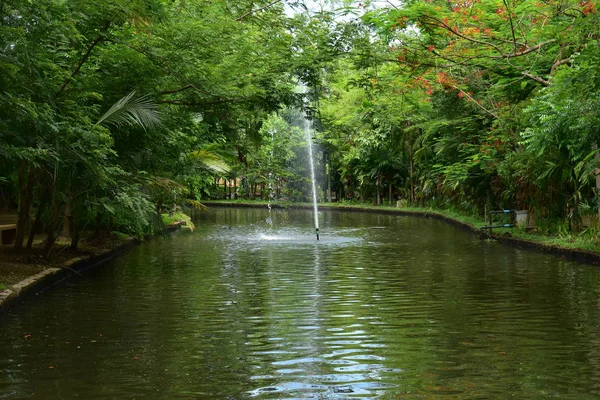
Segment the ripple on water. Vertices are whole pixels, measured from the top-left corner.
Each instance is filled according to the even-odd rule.
[[[197,231],[168,241],[156,240],[133,249],[110,266],[93,271],[30,302],[2,321],[0,343],[0,399],[29,398],[144,398],[151,400],[186,398],[211,399],[353,399],[358,398],[499,399],[503,398],[584,400],[600,398],[600,311],[600,271],[474,239],[468,234],[433,220],[376,215],[322,213],[323,241],[315,242],[310,213],[288,212],[273,216],[273,228],[265,227],[263,211],[214,210],[202,215]]]
[[[332,228],[327,231],[322,231],[318,241],[311,229],[299,229],[291,227],[274,228],[251,226],[244,226],[225,229],[208,237],[216,241],[227,242],[239,248],[244,247],[252,247],[253,250],[258,251],[266,246],[279,245],[293,248],[297,247],[316,246],[326,247],[333,246],[346,246],[359,245],[363,241],[364,229],[350,230],[338,229]]]

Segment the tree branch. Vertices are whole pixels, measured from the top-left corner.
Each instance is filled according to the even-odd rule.
[[[199,107],[210,106],[229,103],[237,103],[249,101],[252,99],[244,98],[234,98],[232,99],[222,99],[210,101],[202,102],[191,102],[180,100],[168,100],[166,99],[162,100],[158,100],[157,103],[163,104],[167,104],[185,106]]]
[[[461,33],[457,30],[451,27],[443,21],[431,16],[425,16],[425,18],[435,21],[435,26],[441,27],[462,38],[468,41],[479,44],[491,47],[495,50],[501,55],[497,56],[489,56],[489,58],[496,59],[505,59],[517,57],[525,55],[538,50],[545,45],[556,41],[556,39],[551,39],[543,42],[531,47],[529,47],[524,50],[520,52],[515,52],[511,54],[505,54],[499,47],[492,43],[483,41],[469,37]],[[515,47],[517,42],[515,37],[514,42]],[[514,31],[513,36],[514,38]]]
[[[545,41],[534,46],[528,48],[520,52],[516,52],[511,54],[504,54],[501,56],[492,56],[491,58],[495,59],[499,59],[506,58],[506,59],[511,58],[522,56],[538,50],[543,46],[545,45],[556,41],[555,39],[552,39]]]
[[[570,57],[568,57],[566,58],[561,60],[557,60],[552,66],[550,72],[550,74],[552,74],[556,68],[560,66],[568,63],[572,61]]]
[[[508,40],[500,38],[494,38],[497,40],[506,43],[512,44],[514,43],[513,40]],[[516,41],[518,42],[516,42],[517,45],[522,47],[526,47],[526,44],[521,42]]]
[[[508,17],[509,19],[511,30],[511,35],[513,40],[514,46],[514,51],[516,54],[517,50],[517,42],[515,34],[513,21],[512,17],[512,13],[507,2],[507,0],[503,0],[503,2],[506,8]]]
[[[488,114],[492,116],[496,119],[500,119],[500,117],[495,113],[487,109],[482,105],[468,93],[454,86],[455,90],[456,89],[469,99],[470,99],[472,103],[473,103],[481,109]]]
[[[522,75],[535,81],[545,86],[549,86],[549,81],[545,80],[542,78],[531,74],[526,72],[521,72]]]
[[[560,66],[568,63],[572,61],[570,56],[563,58],[563,52],[565,48],[567,45],[567,43],[563,43],[561,46],[559,53],[556,59],[551,68],[550,73],[551,74],[553,73],[556,68]],[[575,53],[579,52],[581,50],[582,46],[583,45],[579,45],[575,51]]]
[[[169,65],[169,60],[162,56],[156,56],[145,50],[121,41],[115,41],[118,43],[128,48],[141,54],[150,60],[153,64],[167,75],[172,77],[176,80],[185,85],[183,88],[175,90],[171,93],[174,93],[192,88],[198,91],[198,92],[210,95],[206,90],[202,90],[186,79],[181,77],[181,75],[176,73]],[[159,92],[159,94],[168,94],[171,92],[167,91],[165,92]],[[162,62],[161,64],[157,58],[159,58]]]
[[[163,95],[179,93],[180,92],[194,88],[194,86],[190,84],[180,88],[171,90],[167,90],[158,92],[159,95]]]
[[[98,36],[88,47],[86,52],[81,58],[78,64],[75,69],[68,78],[64,81],[62,85],[58,91],[55,95],[55,99],[62,93],[71,82],[74,77],[78,74],[80,70],[83,65],[88,59],[90,57],[91,53],[95,46],[104,40],[104,36]]]
[[[503,51],[497,46],[492,43],[487,42],[475,39],[462,34],[442,21],[434,17],[428,16],[424,17],[430,19],[437,23],[437,26],[440,26],[454,34],[468,41],[491,47],[495,50],[500,54],[503,54]]]
[[[277,3],[281,2],[283,0],[275,0],[263,7],[253,10],[235,19],[235,21],[240,21],[248,16],[249,16],[255,13],[266,9]]]

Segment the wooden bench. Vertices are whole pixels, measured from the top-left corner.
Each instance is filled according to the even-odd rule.
[[[17,223],[17,215],[5,214],[0,216],[0,246],[14,241],[16,237],[17,226],[16,221]]]

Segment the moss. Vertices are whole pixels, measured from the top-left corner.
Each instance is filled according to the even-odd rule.
[[[170,214],[161,214],[162,221],[165,226],[173,225],[181,223],[191,228],[192,230],[195,229],[195,226],[191,220],[191,217],[186,214],[182,212],[177,212]]]
[[[119,240],[124,241],[130,238],[131,236],[125,233],[116,231],[113,231],[112,234]]]

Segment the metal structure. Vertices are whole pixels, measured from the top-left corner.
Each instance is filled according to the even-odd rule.
[[[480,227],[480,230],[489,229],[490,237],[493,233],[492,228],[511,228],[516,226],[516,224],[511,222],[516,219],[516,212],[519,210],[507,210],[489,211],[489,225]],[[509,215],[511,223],[493,225],[493,219],[492,215],[500,214]]]

